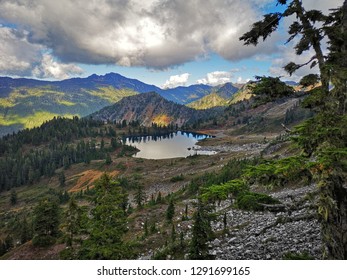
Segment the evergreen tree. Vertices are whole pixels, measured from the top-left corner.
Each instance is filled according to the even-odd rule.
[[[223,230],[226,231],[227,227],[227,216],[226,211],[223,216]]]
[[[38,246],[47,246],[53,244],[58,236],[59,232],[60,216],[60,210],[57,202],[49,199],[44,199],[36,206],[34,210],[33,231],[33,245]]]
[[[140,184],[138,184],[136,188],[136,191],[134,195],[135,204],[136,203],[138,208],[142,208],[144,203],[146,199],[146,194],[145,194],[143,186]]]
[[[21,244],[23,244],[28,241],[32,238],[32,234],[33,234],[31,225],[29,225],[29,224],[26,217],[24,217],[21,223],[20,236]]]
[[[347,1],[345,0],[343,6],[333,11],[327,16],[316,10],[306,11],[300,0],[278,0],[278,4],[285,6],[284,12],[278,12],[265,15],[263,20],[255,23],[250,31],[244,34],[240,39],[245,41],[245,44],[257,45],[260,36],[265,40],[272,32],[276,30],[282,18],[295,15],[296,19],[289,28],[290,37],[287,42],[292,40],[299,35],[299,40],[295,47],[296,54],[300,56],[303,52],[313,49],[314,55],[309,61],[303,64],[298,64],[291,62],[284,67],[291,74],[303,66],[310,64],[311,68],[318,65],[320,72],[321,87],[312,90],[309,95],[303,103],[305,107],[313,109],[316,113],[314,117],[306,121],[295,129],[296,136],[294,140],[302,149],[311,167],[310,170],[317,183],[320,195],[318,211],[321,217],[323,239],[328,250],[325,255],[330,259],[347,259],[347,205],[347,190],[345,186],[347,168],[345,161],[347,150],[346,126],[347,88]],[[321,47],[323,38],[329,38],[329,56],[324,55]],[[312,76],[304,79],[304,83],[313,81]],[[330,82],[334,85],[333,90],[328,89]]]
[[[60,187],[65,187],[66,178],[65,175],[64,171],[61,171],[58,176],[59,184]]]
[[[174,203],[172,199],[170,199],[168,207],[166,211],[166,219],[168,223],[172,223],[172,220],[175,214],[175,208]]]
[[[148,221],[146,217],[144,224],[144,236],[147,237],[149,233],[148,228]]]
[[[116,139],[115,138],[111,138],[111,146],[114,150],[115,149],[118,147],[118,143]]]
[[[131,257],[131,247],[123,241],[123,237],[127,230],[127,219],[126,214],[123,208],[123,204],[127,196],[117,182],[112,180],[110,176],[105,173],[101,177],[95,184],[95,191],[96,193],[93,202],[94,206],[91,212],[90,229],[90,233],[89,238],[82,243],[81,249],[79,255],[81,259],[123,259]]]
[[[17,204],[17,194],[15,190],[13,189],[11,192],[10,201],[11,205],[13,205]]]
[[[174,242],[176,241],[176,231],[175,226],[172,222],[171,237],[171,241]]]
[[[186,204],[185,209],[185,215],[184,213],[185,217],[185,220],[188,220],[188,204]]]
[[[261,77],[255,76],[258,81],[254,87],[252,92],[261,103],[264,103],[275,100],[282,97],[289,96],[294,94],[294,92],[293,88],[287,85],[278,78],[268,77]]]
[[[66,237],[66,245],[70,247],[74,247],[73,246],[76,235],[80,234],[81,227],[82,215],[82,211],[80,207],[77,204],[74,198],[71,198],[69,202],[68,208],[65,214],[65,221],[64,225]]]
[[[106,165],[110,165],[112,162],[112,161],[111,157],[109,153],[106,154],[105,163]]]
[[[156,203],[158,204],[162,202],[162,195],[160,191],[159,191],[157,196]]]
[[[203,205],[199,199],[197,209],[193,216],[193,221],[192,238],[190,244],[189,258],[195,260],[212,259],[212,256],[209,254],[207,242],[211,239],[212,231],[210,223],[209,212],[207,206]]]

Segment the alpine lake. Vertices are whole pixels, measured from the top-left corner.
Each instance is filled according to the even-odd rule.
[[[217,153],[214,151],[210,151],[204,150],[201,146],[197,145],[198,141],[208,138],[211,138],[212,136],[204,134],[193,133],[191,132],[178,131],[176,132],[170,133],[158,136],[144,136],[128,137],[123,140],[126,144],[135,147],[140,151],[132,156],[137,158],[152,159],[163,159],[185,157],[196,155],[212,155]]]

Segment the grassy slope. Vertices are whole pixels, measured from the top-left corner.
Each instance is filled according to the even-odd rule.
[[[55,116],[71,117],[75,115],[82,117],[113,103],[117,102],[124,97],[137,94],[135,91],[124,89],[117,89],[111,87],[101,87],[94,90],[82,90],[79,93],[58,91],[52,87],[24,88],[17,88],[12,91],[8,97],[0,98],[0,135],[12,130],[17,130],[17,128],[31,128],[39,125],[46,121],[51,119]]]
[[[225,99],[217,95],[219,94],[216,93],[212,93],[200,99],[191,103],[187,104],[187,106],[191,108],[200,110],[203,109],[207,109],[215,107],[225,106],[229,103]]]

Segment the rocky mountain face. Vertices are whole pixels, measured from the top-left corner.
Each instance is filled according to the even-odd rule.
[[[106,107],[99,111],[90,115],[94,119],[106,121],[119,122],[125,120],[128,122],[135,121],[139,121],[141,125],[149,126],[153,123],[160,125],[167,125],[171,123],[181,126],[187,123],[196,121],[200,119],[204,119],[215,116],[219,110],[218,109],[212,110],[195,110],[165,99],[155,92],[151,92],[124,98],[119,102],[113,105]]]

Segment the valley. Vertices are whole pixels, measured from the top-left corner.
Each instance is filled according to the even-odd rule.
[[[132,248],[126,258],[182,259],[189,258],[194,217],[199,202],[197,190],[209,197],[213,187],[237,180],[253,162],[295,154],[295,149],[287,142],[282,122],[291,127],[301,120],[308,117],[309,113],[297,106],[301,97],[274,101],[254,108],[253,101],[244,101],[231,106],[210,117],[174,123],[172,116],[169,123],[140,122],[146,118],[142,114],[126,120],[123,114],[137,111],[126,107],[132,104],[127,98],[84,119],[75,118],[71,120],[58,118],[45,124],[43,129],[28,130],[15,136],[6,138],[1,144],[3,157],[16,147],[23,154],[33,158],[32,149],[40,150],[37,161],[51,149],[60,142],[64,144],[61,151],[64,155],[58,157],[52,170],[43,169],[39,175],[29,163],[27,177],[19,179],[13,163],[2,174],[3,190],[0,195],[1,235],[4,259],[53,259],[88,258],[92,252],[84,253],[84,241],[93,231],[92,221],[84,215],[94,210],[93,198],[96,194],[95,187],[105,174],[116,180],[127,194],[126,211],[127,230],[123,233],[123,242]],[[121,144],[120,139],[129,136],[157,135],[158,139],[167,133],[174,135],[178,127],[212,136],[196,143],[206,151],[215,151],[210,155],[195,155],[162,159],[147,159],[131,156],[138,152]],[[208,203],[212,208],[210,213],[213,232],[208,251],[212,258],[229,258],[228,250],[235,251],[239,238],[248,238],[238,233],[247,223],[247,214],[255,217],[246,207],[243,211],[229,201],[229,194],[222,194],[221,198],[208,198]],[[297,255],[306,254],[314,258],[321,258],[316,243],[308,253],[294,242],[288,247],[275,242],[277,237],[268,236],[268,229],[291,222],[293,218],[287,216],[288,211],[301,211],[298,217],[294,216],[298,226],[316,219],[293,201],[280,200],[284,208],[259,224],[259,231],[256,235],[257,240],[262,237],[276,243],[277,253],[264,254],[251,248],[252,256],[241,252],[231,258],[283,258],[291,254]],[[38,246],[33,243],[34,232],[29,231],[29,236],[23,240],[23,228],[30,227],[35,232],[35,207],[43,198],[58,202],[60,213],[59,234],[49,246]],[[84,221],[76,233],[71,247],[66,243],[67,229],[64,222],[70,210],[69,201],[73,198],[83,213]],[[170,115],[166,105],[157,111],[152,107],[167,103],[156,94],[142,94],[143,101],[135,100],[140,112],[145,112],[141,104],[152,104],[151,112]],[[294,182],[273,189],[256,184],[252,184],[251,191],[276,196],[276,192],[287,191],[287,197],[293,197],[297,188]],[[170,203],[174,203],[174,211],[169,221],[166,217]],[[179,119],[184,119],[183,107],[181,111],[174,109]],[[236,240],[234,245],[220,247],[223,242],[234,244],[229,240]],[[259,215],[271,216],[264,208]],[[291,109],[296,117],[288,120]],[[304,236],[297,236],[301,242],[307,242]],[[241,215],[238,221],[233,220],[235,215]],[[87,147],[91,149],[86,154],[82,151]],[[224,218],[229,226],[222,226]],[[41,140],[34,138],[42,133]],[[10,202],[15,193],[15,203]],[[18,177],[9,184],[9,179]],[[59,140],[55,145],[51,139]],[[118,118],[111,114],[118,112]],[[303,195],[302,204],[307,201]]]

